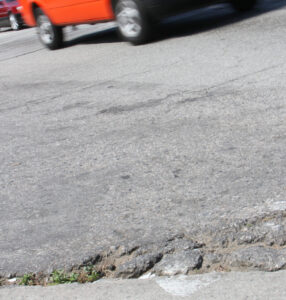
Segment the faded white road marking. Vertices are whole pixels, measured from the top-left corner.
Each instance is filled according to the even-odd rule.
[[[189,296],[193,294],[202,288],[206,287],[220,279],[221,279],[222,275],[218,273],[209,273],[207,274],[196,275],[188,276],[182,276],[166,278],[167,277],[157,278],[155,280],[158,285],[168,293],[174,296],[180,296],[184,297]]]

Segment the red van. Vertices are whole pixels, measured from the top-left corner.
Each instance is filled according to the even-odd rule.
[[[18,30],[22,28],[23,26],[23,21],[20,12],[20,8],[19,4],[17,0],[0,0],[0,26],[3,27],[10,27],[14,30]]]
[[[59,48],[62,44],[63,40],[63,26],[90,23],[105,22],[111,20],[116,20],[118,24],[118,32],[122,38],[134,44],[140,44],[145,42],[149,39],[153,29],[152,25],[165,17],[188,9],[192,9],[212,4],[224,2],[230,2],[237,10],[244,11],[251,9],[255,6],[257,0],[160,0],[20,0],[22,7],[22,13],[27,24],[31,26],[37,26],[40,39],[44,45],[51,49]]]

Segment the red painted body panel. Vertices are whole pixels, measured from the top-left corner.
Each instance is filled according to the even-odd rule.
[[[112,10],[111,1],[109,0],[19,0],[22,7],[22,11],[21,12],[24,18],[26,24],[30,26],[34,26],[36,25],[33,13],[33,5],[40,7],[44,12],[51,20],[53,24],[58,25],[69,25],[100,22],[114,19],[114,15]]]

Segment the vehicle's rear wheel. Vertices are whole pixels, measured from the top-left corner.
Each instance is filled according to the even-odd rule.
[[[15,15],[11,13],[9,16],[9,19],[10,27],[13,29],[11,30],[15,30],[16,31],[21,29],[22,27],[22,25],[19,21],[19,20],[16,15]]]
[[[38,33],[40,40],[45,46],[51,50],[53,50],[57,49],[61,47],[63,43],[63,31],[62,27],[56,26],[52,23],[48,17],[44,13],[41,9],[37,9],[35,13],[36,17],[36,21],[37,25]]]
[[[115,14],[118,26],[118,31],[120,36],[125,40],[135,45],[143,44],[149,40],[151,36],[151,19],[148,15],[142,3],[137,0],[117,0],[115,7]]]
[[[241,12],[243,12],[248,11],[253,9],[257,3],[257,0],[232,0],[232,4],[235,9]]]

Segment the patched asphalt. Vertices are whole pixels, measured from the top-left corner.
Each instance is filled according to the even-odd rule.
[[[54,52],[44,50],[36,38],[34,28],[18,32],[4,31],[0,33],[0,249],[0,276],[20,275],[29,272],[50,271],[56,268],[67,268],[89,262],[97,264],[109,261],[116,267],[112,277],[125,267],[135,266],[133,275],[159,269],[159,265],[174,264],[176,257],[182,257],[192,265],[193,253],[186,256],[184,251],[199,251],[203,261],[195,268],[204,271],[215,269],[271,269],[277,262],[282,270],[285,266],[286,156],[286,74],[286,1],[263,1],[255,12],[240,16],[226,5],[198,11],[167,22],[159,29],[157,40],[144,46],[134,47],[117,39],[113,24],[81,28],[77,31],[69,32],[66,47]],[[198,248],[184,249],[183,245],[198,242]],[[179,239],[178,243],[170,250],[170,244]]]

